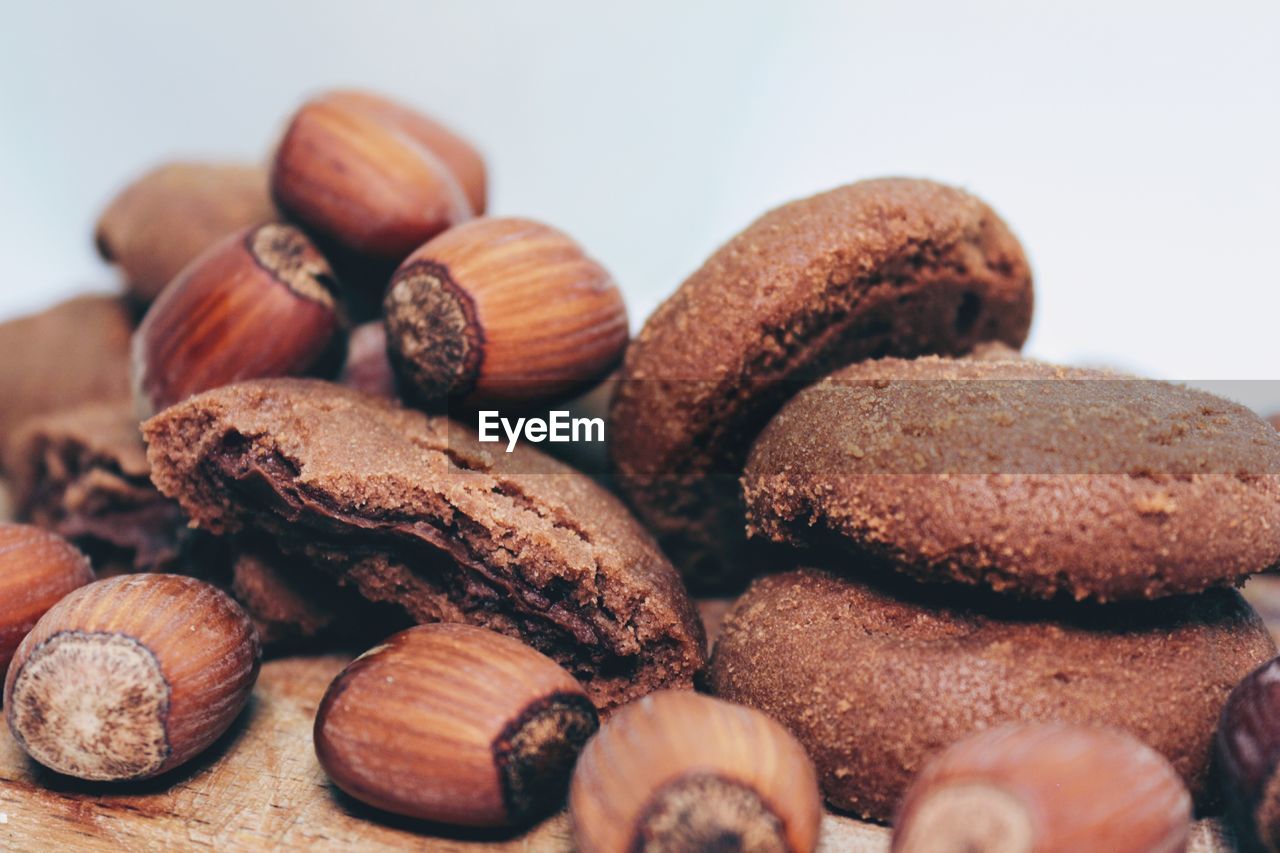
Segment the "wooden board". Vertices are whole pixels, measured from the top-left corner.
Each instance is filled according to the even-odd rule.
[[[461,834],[390,818],[365,807],[337,791],[327,781],[314,756],[311,732],[315,711],[326,686],[347,660],[341,656],[284,659],[265,664],[251,704],[230,732],[194,764],[155,781],[121,786],[80,782],[53,774],[28,760],[5,728],[0,738],[0,849],[11,850],[164,850],[202,848],[245,850],[300,848],[387,850],[429,849],[451,853],[571,851],[568,819],[560,814],[521,836]],[[860,853],[887,850],[887,829],[829,815],[824,826],[824,850]]]

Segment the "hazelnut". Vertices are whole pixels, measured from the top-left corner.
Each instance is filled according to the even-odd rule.
[[[385,326],[381,321],[370,321],[354,328],[349,337],[346,360],[338,378],[338,383],[372,395],[394,400],[398,398],[396,379],[388,357]]]
[[[293,116],[275,153],[271,175],[271,193],[285,214],[346,250],[362,256],[398,262],[423,242],[474,214],[457,178],[442,159],[399,127],[348,103],[323,97],[307,103]]]
[[[406,393],[427,404],[454,397],[474,402],[528,402],[566,396],[601,379],[619,362],[629,336],[626,311],[620,292],[608,272],[568,236],[551,227],[527,219],[497,218],[476,220],[446,232],[415,251],[396,271],[384,302],[389,352]]]
[[[313,367],[327,354],[342,325],[329,266],[303,233],[293,226],[272,223],[243,230],[218,243],[184,269],[149,310],[133,337],[133,380],[141,414],[150,415],[199,392],[246,379],[303,374]]]
[[[97,222],[95,241],[102,259],[119,264],[132,296],[142,302],[151,302],[186,265],[212,244],[241,228],[273,220],[277,216],[268,194],[267,172],[256,166],[175,162],[153,169],[123,189],[110,203]]]
[[[260,651],[257,634],[244,610],[216,587],[189,577],[161,574],[123,575],[90,584],[67,595],[41,618],[16,651],[5,682],[4,701],[8,724],[20,746],[38,762],[58,772],[83,779],[103,781],[151,778],[185,762],[212,744],[228,728],[247,701],[259,669]]]
[[[363,112],[405,133],[434,154],[450,169],[466,195],[473,213],[480,216],[485,212],[487,203],[487,174],[483,158],[474,146],[444,125],[410,108],[384,97],[372,93],[353,90],[337,90],[321,95],[317,100]]]
[[[0,524],[0,673],[4,673],[18,645],[45,612],[68,593],[95,580],[88,558],[59,536],[34,526],[14,524]]]
[[[821,819],[821,803],[815,769],[799,743],[781,726],[761,712],[690,692],[663,691],[619,709],[582,752],[570,789],[570,808],[575,839],[582,853],[651,850],[753,850],[812,851],[816,845]]]
[[[549,658],[511,638],[478,628],[454,624],[429,624],[403,631],[353,661],[333,682],[320,705],[315,728],[315,744],[320,763],[337,786],[356,799],[389,812],[445,824],[494,827],[526,824],[561,804],[575,757],[598,725],[597,713],[578,682]]]
[[[1256,841],[1259,847],[1269,850],[1280,850],[1280,783],[1277,779],[1277,767],[1280,763],[1280,659],[1274,659],[1252,672],[1231,693],[1222,711],[1216,738],[1217,755],[1222,775],[1229,814],[1244,839]]]
[[[900,853],[964,851],[1035,851],[1104,850],[1114,853],[1155,853],[1184,850],[1190,833],[1191,797],[1176,771],[1162,756],[1130,736],[1117,731],[1055,724],[1015,724],[981,732],[955,744],[929,762],[908,790],[895,822],[892,849]]]

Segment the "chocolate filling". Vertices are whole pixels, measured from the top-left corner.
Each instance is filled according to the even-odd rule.
[[[139,571],[171,571],[179,555],[179,534],[184,526],[182,512],[176,503],[161,496],[145,474],[131,473],[114,453],[93,449],[91,440],[56,432],[40,433],[19,448],[27,455],[16,469],[16,513],[19,518],[50,529],[82,548],[98,564],[121,562]]]

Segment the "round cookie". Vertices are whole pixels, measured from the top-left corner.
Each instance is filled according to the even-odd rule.
[[[375,603],[389,603],[417,623],[444,621],[472,624],[514,636],[550,656],[576,676],[599,707],[608,709],[662,688],[689,688],[705,661],[705,636],[678,574],[623,504],[585,475],[522,443],[508,454],[481,443],[470,428],[441,416],[430,416],[348,388],[317,380],[270,379],[244,382],[208,391],[167,409],[143,425],[153,481],[162,492],[178,501],[194,525],[216,535],[243,533],[267,539],[285,555]]]
[[[1235,583],[1280,561],[1280,434],[1244,407],[1187,387],[1029,361],[970,361],[928,357],[915,360],[887,359],[848,366],[797,395],[773,418],[752,449],[742,480],[750,534],[796,544],[838,542],[906,573],[926,579],[954,580],[1043,599],[1062,594],[1101,601],[1158,597]]]
[[[811,569],[803,569],[757,580],[726,617],[708,672],[708,684],[715,695],[762,710],[787,725],[806,747],[818,768],[825,796],[832,807],[886,821],[911,780],[933,754],[977,730],[1012,721],[1050,721],[1110,726],[1132,733],[1168,758],[1203,805],[1206,797],[1212,739],[1219,712],[1234,684],[1276,651],[1260,619],[1236,592],[1227,590],[1125,606],[1079,605],[1059,610],[1048,604],[1019,602],[956,587],[919,585],[894,577],[876,585]]]
[[[715,586],[726,574],[743,574],[741,520],[736,483],[750,441],[782,402],[804,384],[843,364],[879,355],[964,354],[983,341],[1000,341],[1017,348],[1026,337],[1032,312],[1031,271],[1018,241],[990,207],[964,191],[924,180],[884,179],[861,182],[791,203],[767,213],[717,251],[653,314],[627,352],[609,422],[610,452],[629,500],[694,587]]]

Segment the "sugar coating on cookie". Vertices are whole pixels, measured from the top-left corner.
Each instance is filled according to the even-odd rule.
[[[689,686],[705,655],[702,629],[675,570],[623,505],[587,477],[525,446],[510,454],[489,452],[468,429],[443,417],[431,417],[340,386],[312,380],[261,380],[211,391],[169,409],[144,424],[154,481],[164,493],[176,498],[197,525],[217,534],[246,531],[267,534],[287,553],[305,558],[372,600],[395,603],[417,622],[468,622],[519,637],[548,654],[576,675],[599,706],[610,707],[661,687]]]
[[[929,181],[899,178],[864,181],[791,203],[767,213],[717,251],[653,314],[628,350],[611,413],[610,450],[627,496],[692,584],[702,585],[738,571],[732,546],[741,543],[741,516],[733,486],[750,441],[780,404],[807,381],[845,363],[881,355],[962,354],[989,340],[1020,347],[1028,331],[1032,308],[1031,270],[1017,239],[989,206],[963,191]]]
[[[888,359],[848,366],[795,396],[766,427],[752,449],[742,481],[751,535],[796,544],[837,542],[857,554],[876,556],[886,567],[927,579],[953,580],[1040,599],[1061,595],[1099,601],[1161,597],[1236,583],[1280,560],[1280,437],[1268,424],[1240,405],[1182,386],[1030,361],[970,361],[928,357],[914,360]]]
[[[713,694],[762,710],[789,727],[817,763],[825,796],[832,807],[887,821],[910,782],[932,755],[975,731],[1011,721],[1052,721],[1113,727],[1133,734],[1169,759],[1203,806],[1207,801],[1211,743],[1218,716],[1231,688],[1253,668],[1275,655],[1275,646],[1259,618],[1236,592],[1227,590],[1122,606],[1023,602],[947,585],[921,585],[895,576],[875,584],[808,568],[758,579],[727,615],[709,667],[708,682]]]

